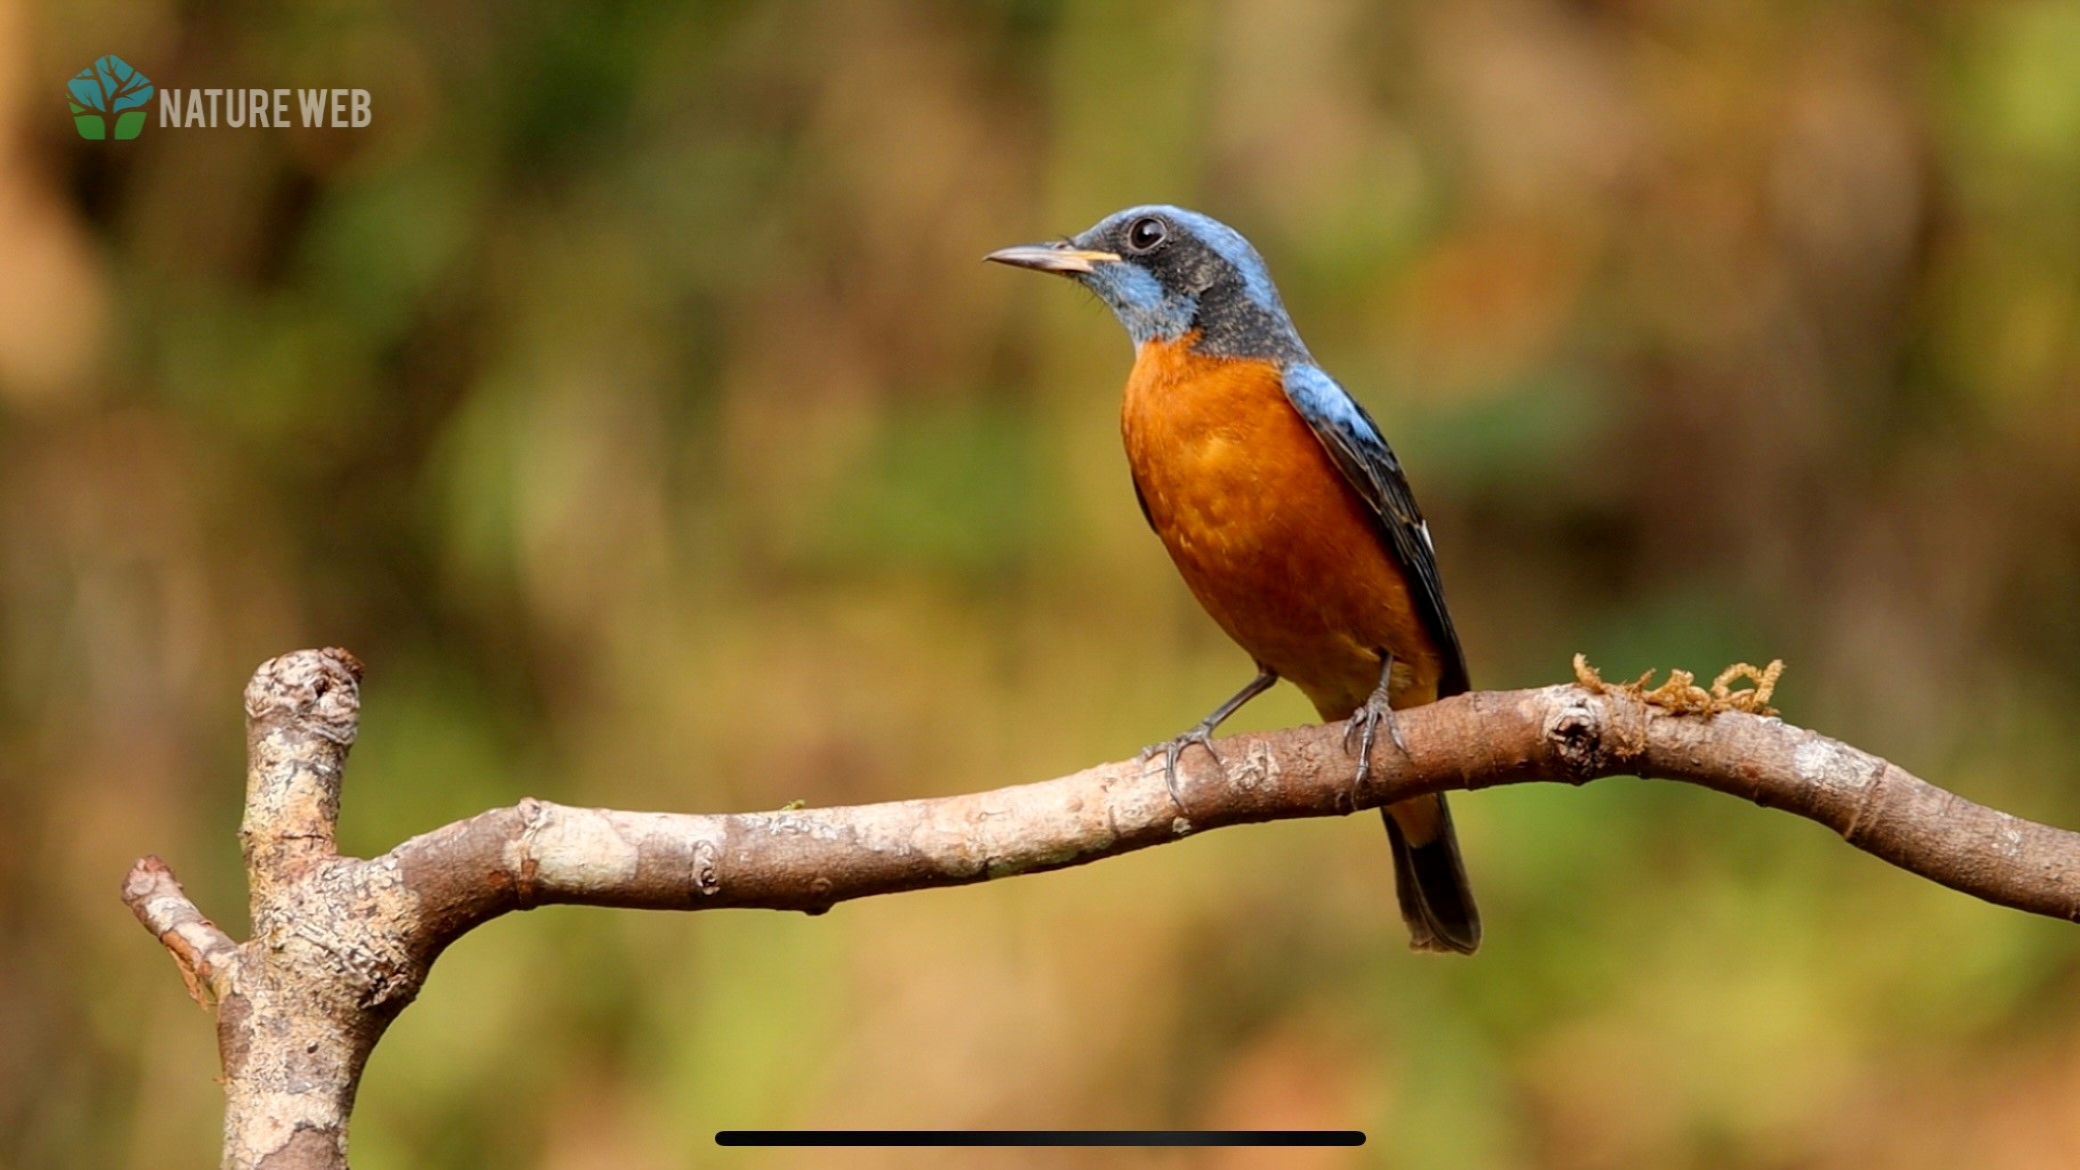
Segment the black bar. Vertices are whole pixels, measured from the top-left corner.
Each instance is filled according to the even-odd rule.
[[[724,1130],[714,1136],[717,1146],[872,1147],[1209,1147],[1222,1146],[1283,1147],[1362,1146],[1366,1135],[1358,1130],[814,1130]]]

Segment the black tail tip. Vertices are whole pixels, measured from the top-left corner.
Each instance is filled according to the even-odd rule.
[[[1420,952],[1472,954],[1480,947],[1482,928],[1451,822],[1440,797],[1441,822],[1433,839],[1420,846],[1411,846],[1392,815],[1384,816],[1394,854],[1397,900],[1410,933],[1410,948]]]
[[[1448,923],[1429,917],[1409,921],[1410,949],[1416,952],[1470,955],[1478,950],[1481,940],[1481,927],[1477,918],[1467,922]]]

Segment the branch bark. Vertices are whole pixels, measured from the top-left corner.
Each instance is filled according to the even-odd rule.
[[[1970,803],[1861,750],[1774,719],[1734,711],[1708,715],[1661,708],[1635,690],[1573,686],[1469,694],[1396,714],[1406,754],[1382,736],[1366,786],[1354,794],[1340,726],[1310,726],[1220,740],[1220,760],[1192,751],[1179,766],[1185,810],[1172,804],[1159,769],[1139,761],[1104,764],[1063,778],[966,795],[849,807],[709,815],[582,809],[530,799],[419,835],[374,860],[339,857],[333,842],[344,762],[356,733],[361,665],[343,650],[292,653],[263,664],[246,691],[250,769],[242,835],[255,937],[239,945],[206,920],[157,856],[139,860],[124,884],[124,900],[173,955],[193,995],[215,1004],[227,1102],[223,1166],[235,1170],[338,1170],[346,1165],[347,1122],[364,1063],[392,1019],[413,999],[441,950],[470,929],[507,912],[553,903],[687,910],[746,907],[819,913],[844,900],[1064,868],[1233,824],[1341,814],[1429,792],[1548,780],[1579,784],[1608,775],[1655,775],[1697,784],[1824,823],[1854,845],[1902,868],[1995,904],[2080,921],[2080,835]]]

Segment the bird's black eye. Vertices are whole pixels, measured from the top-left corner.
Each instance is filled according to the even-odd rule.
[[[1148,252],[1163,243],[1167,237],[1167,227],[1161,219],[1154,217],[1143,217],[1133,222],[1127,230],[1125,241],[1129,250],[1138,253]]]

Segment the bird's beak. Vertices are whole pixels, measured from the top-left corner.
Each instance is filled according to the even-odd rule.
[[[1012,266],[1065,275],[1093,273],[1097,264],[1119,262],[1120,256],[1111,252],[1076,249],[1065,243],[1014,246],[990,253],[983,259]]]

